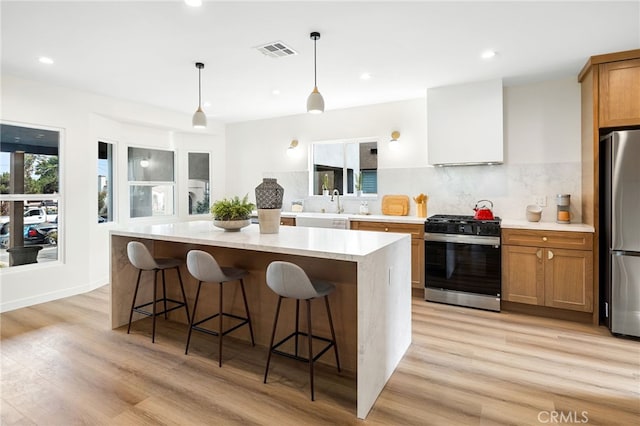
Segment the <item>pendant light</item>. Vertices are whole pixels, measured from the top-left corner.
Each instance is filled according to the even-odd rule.
[[[194,114],[192,120],[192,124],[194,128],[206,128],[207,124],[206,116],[201,106],[201,71],[204,67],[204,64],[200,62],[196,62],[195,66],[198,70],[198,91],[199,95],[198,108]]]
[[[317,88],[317,74],[316,69],[317,65],[316,60],[316,42],[320,37],[320,32],[311,32],[310,37],[314,42],[314,88],[312,92],[309,96],[307,100],[307,112],[317,114],[324,112],[324,100],[322,96],[319,92]]]

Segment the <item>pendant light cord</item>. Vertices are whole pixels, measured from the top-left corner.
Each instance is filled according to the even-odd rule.
[[[317,38],[314,37],[314,87],[317,87],[317,65],[316,52],[316,48]]]
[[[199,108],[201,108],[201,69],[203,68],[199,67],[198,66],[199,78]]]

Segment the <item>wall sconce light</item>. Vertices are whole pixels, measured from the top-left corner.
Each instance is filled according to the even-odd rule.
[[[400,132],[398,131],[393,131],[391,134],[391,139],[389,143],[389,148],[392,150],[397,150],[399,147],[399,143],[398,139],[400,138]]]
[[[146,168],[149,167],[150,163],[148,159],[145,158],[140,161],[140,165],[142,168]]]
[[[293,139],[287,149],[287,155],[291,157],[297,157],[299,152],[298,145],[299,143],[297,139]]]

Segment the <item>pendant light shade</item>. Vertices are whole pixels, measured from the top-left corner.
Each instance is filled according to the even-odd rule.
[[[313,90],[309,96],[307,100],[307,110],[309,113],[318,114],[324,112],[324,100],[322,96],[318,90],[315,86]]]
[[[198,70],[198,94],[199,96],[198,107],[192,118],[192,124],[194,128],[206,128],[207,124],[207,119],[205,114],[201,106],[201,71],[204,67],[204,64],[200,62],[196,62],[195,66]]]
[[[310,37],[314,42],[314,88],[307,100],[307,112],[316,114],[324,112],[324,100],[317,87],[317,72],[316,49],[316,42],[320,37],[320,32],[311,32]]]

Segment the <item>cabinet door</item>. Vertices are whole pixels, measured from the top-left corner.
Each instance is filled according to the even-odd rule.
[[[424,240],[412,238],[411,243],[411,279],[413,288],[424,288],[424,283],[423,279],[424,273]]]
[[[543,253],[544,249],[536,247],[522,246],[502,246],[502,299],[508,301],[536,305],[544,305],[544,268]]]
[[[545,287],[544,291],[545,297],[545,306],[587,312],[593,312],[593,255],[592,251],[558,249],[544,249],[545,263]]]
[[[611,62],[600,65],[599,92],[600,96],[599,107],[599,127],[627,126],[640,124],[640,89],[640,59]]]

